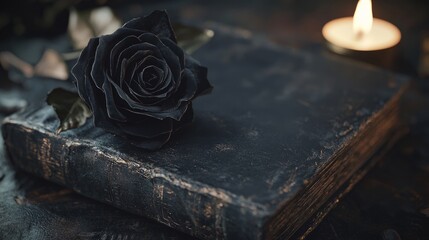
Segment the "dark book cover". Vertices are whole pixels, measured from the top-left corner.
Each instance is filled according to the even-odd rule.
[[[401,133],[400,100],[406,86],[406,78],[369,66],[342,59],[280,48],[268,42],[229,28],[217,27],[213,40],[196,52],[196,58],[209,68],[209,77],[215,88],[212,94],[194,101],[194,123],[159,151],[149,152],[135,148],[121,138],[94,127],[90,120],[82,127],[56,134],[59,123],[51,106],[30,108],[4,120],[3,133],[11,162],[19,168],[70,188],[83,195],[150,218],[197,237],[205,239],[235,239],[290,238],[306,221],[323,217],[319,210],[351,184],[350,178],[368,164],[368,160],[392,139]]]

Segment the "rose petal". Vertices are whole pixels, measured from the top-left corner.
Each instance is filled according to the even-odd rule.
[[[89,41],[88,45],[82,52],[76,64],[71,71],[76,81],[75,82],[78,88],[78,92],[81,97],[87,104],[92,111],[94,116],[93,120],[95,126],[103,128],[114,128],[113,124],[107,120],[108,118],[102,107],[104,104],[104,100],[99,96],[102,96],[101,91],[96,88],[90,74],[92,67],[95,52],[98,45],[99,40],[98,38],[94,38]]]
[[[112,87],[110,83],[106,81],[103,85],[103,88],[105,97],[106,107],[107,113],[110,119],[121,122],[126,122],[127,118],[123,115],[117,107],[117,103],[115,101],[116,96],[115,96],[113,90],[112,92]]]
[[[140,67],[143,67],[148,64],[154,64],[161,65],[165,64],[161,60],[156,58],[152,56],[146,56],[144,59],[137,63],[134,63],[140,58],[146,54],[138,52],[136,52],[130,59],[126,60],[124,59],[122,63],[123,66],[121,72],[119,79],[119,86],[122,90],[126,90],[130,88],[129,86],[133,79],[138,77],[134,77],[137,71],[140,71]],[[139,101],[139,99],[135,97],[131,91],[126,91],[126,94],[132,94],[135,101]],[[133,88],[139,89],[140,87],[141,86],[137,86]]]
[[[123,52],[125,46],[126,47],[127,47],[135,45],[140,43],[138,37],[134,36],[128,36],[116,43],[114,46],[111,51],[110,56],[110,75],[113,76],[114,69],[116,69],[116,66],[119,59],[118,60],[118,56]]]
[[[142,97],[151,96],[151,91],[156,90],[156,87],[162,84],[164,81],[163,75],[164,75],[163,71],[159,68],[153,65],[151,65],[143,68],[143,70],[139,70],[137,76],[133,77],[133,79],[129,86],[130,92],[134,92],[135,93],[137,97]]]
[[[121,52],[117,59],[116,67],[115,68],[115,72],[119,72],[122,70],[122,66],[120,66],[124,59],[128,59],[136,52],[141,50],[145,50],[148,51],[148,56],[150,55],[155,57],[159,59],[162,59],[163,57],[159,49],[154,45],[147,43],[140,43],[135,45],[126,48]],[[116,75],[111,75],[112,77],[116,77]]]
[[[142,18],[136,18],[131,20],[124,24],[123,28],[132,29],[137,29],[142,31],[149,32],[153,33],[159,37],[168,38],[172,40],[172,41],[177,43],[176,38],[166,11],[160,11],[158,10],[153,12],[149,15]]]
[[[186,69],[184,73],[184,78],[181,85],[175,93],[175,96],[168,98],[164,99],[160,105],[161,100],[157,105],[150,105],[142,106],[134,105],[136,106],[131,105],[131,109],[126,107],[123,110],[137,114],[152,116],[160,119],[164,119],[168,117],[176,120],[180,120],[187,108],[188,103],[195,95],[198,89],[197,82],[193,74],[190,70]],[[129,103],[128,101],[125,102]]]
[[[147,56],[143,58],[136,64],[131,63],[135,60],[131,59],[129,60],[128,61],[127,68],[133,69],[127,71],[131,71],[129,76],[127,76],[127,83],[131,83],[131,80],[135,80],[138,74],[142,72],[145,68],[153,66],[160,68],[163,68],[166,63],[161,59],[159,59],[153,56]]]
[[[153,98],[164,98],[168,97],[174,93],[174,89],[176,88],[176,81],[172,76],[171,70],[169,68],[164,61],[163,70],[164,74],[164,78],[162,83],[163,85],[150,93],[150,97]]]
[[[139,114],[147,116],[152,116],[150,113],[151,110],[146,108],[150,108],[155,112],[160,110],[160,108],[158,107],[151,107],[145,106],[138,102],[137,102],[129,97],[118,85],[109,79],[109,80],[112,85],[116,89],[119,96],[127,106],[123,108],[123,103],[121,109],[128,110],[128,106],[129,107],[133,109],[143,111]],[[156,116],[154,116],[153,117],[161,120],[165,119]]]
[[[169,119],[167,118],[173,119],[177,121],[180,121],[187,109],[189,104],[186,102],[181,102],[179,105],[174,108],[163,109],[162,107],[156,106],[147,106],[146,105],[145,110],[141,109],[122,109],[124,110],[134,114],[138,114],[152,117],[163,120],[164,119]],[[148,109],[150,110],[148,111],[144,111]]]
[[[173,132],[171,133],[164,134],[157,136],[153,138],[128,137],[132,144],[140,148],[142,148],[153,151],[157,150],[167,143],[170,139],[173,133],[179,131],[187,126],[191,123],[193,118],[193,114],[192,107],[190,107],[186,112],[183,117],[181,121],[173,121]]]
[[[164,76],[164,71],[160,68],[156,66],[153,65],[146,68],[139,74],[138,79],[141,84],[148,83],[150,83],[149,84],[146,89],[147,91],[151,93],[156,90],[157,90],[159,86],[163,83],[165,79]],[[149,81],[145,79],[150,78]]]
[[[105,80],[106,68],[110,65],[109,62],[110,51],[119,41],[123,39],[127,36],[137,35],[141,35],[142,31],[120,28],[110,35],[104,35],[99,38],[99,43],[96,50],[94,63],[92,67],[91,75],[95,82],[96,86],[100,89],[102,88],[102,85]]]
[[[91,64],[88,64],[84,70],[85,74],[84,75],[85,77],[83,83],[86,90],[86,96],[88,105],[91,109],[93,113],[93,121],[95,126],[106,129],[113,129],[115,128],[114,124],[110,121],[105,109],[106,108],[106,104],[103,98],[103,92],[96,87],[94,82],[91,77],[90,73],[92,69]]]
[[[193,74],[189,69],[185,69],[181,83],[181,85],[178,89],[176,96],[178,102],[182,102],[191,100],[195,95],[198,89],[197,82],[194,75]]]
[[[171,40],[166,38],[162,38],[161,40],[163,44],[169,48],[179,59],[180,65],[182,70],[185,66],[184,61],[185,63],[185,56],[184,52],[181,48],[177,46],[175,42],[171,41]]]
[[[124,76],[121,76],[121,85],[122,83],[126,84],[127,88],[123,88],[125,87],[120,85],[121,90],[129,90],[125,92],[136,95],[132,93],[138,93],[139,96],[143,97],[156,98],[160,98],[156,94],[164,93],[162,97],[165,97],[171,95],[171,91],[174,86],[174,80],[171,84],[172,79],[168,78],[159,79],[157,89],[151,92],[145,89],[144,82],[138,84],[138,77],[134,76],[139,72],[141,73],[145,68],[152,67],[156,67],[165,75],[165,73],[159,68],[157,66],[161,65],[162,69],[166,69],[169,71],[168,67],[165,67],[166,63],[161,60],[151,56],[147,56],[144,60],[137,64],[137,65],[129,74],[130,70],[127,70],[128,74]],[[140,99],[134,99],[140,102],[145,103],[145,101]],[[171,89],[166,89],[169,85]],[[170,75],[168,71],[166,76]],[[128,75],[131,74],[131,76]]]
[[[187,55],[186,58],[186,62],[185,64],[187,69],[193,73],[194,78],[197,82],[197,90],[195,95],[194,98],[198,96],[199,96],[210,93],[212,91],[213,87],[210,83],[207,78],[207,68],[201,66],[198,61],[193,58],[192,57]]]
[[[174,96],[170,98],[163,104],[159,107],[158,106],[150,107],[148,106],[143,109],[136,108],[132,109],[123,109],[134,113],[145,114],[149,111],[152,116],[163,119],[169,117],[179,121],[182,117],[188,106],[191,99],[195,98],[198,91],[202,91],[198,87],[199,81],[196,79],[195,74],[203,74],[205,73],[204,77],[208,76],[207,75],[203,68],[202,71],[196,73],[189,70],[190,69],[185,69],[181,85],[178,89]],[[205,91],[209,90],[210,88],[206,88]],[[140,111],[143,110],[144,112]]]
[[[88,98],[88,94],[86,88],[85,80],[86,78],[86,74],[83,74],[88,66],[92,66],[93,60],[94,62],[94,57],[95,51],[98,45],[98,38],[93,38],[89,40],[87,47],[85,47],[81,53],[79,58],[77,62],[73,67],[71,70],[72,75],[73,75],[78,92],[81,98],[90,106],[90,102]]]
[[[177,55],[167,46],[156,36],[152,34],[148,33],[144,33],[139,36],[139,39],[143,42],[149,42],[157,46],[158,47],[162,54],[164,59],[170,68],[173,74],[175,80],[180,79],[180,75],[182,70],[182,66],[180,56]]]
[[[162,60],[150,55],[146,55],[146,51],[137,51],[128,59],[123,59],[126,61],[124,66],[121,70],[121,79],[120,77],[119,82],[121,85],[124,81],[125,82],[129,84],[134,78],[134,76],[139,67],[143,67],[150,65],[162,65]]]
[[[152,138],[166,133],[170,134],[173,130],[173,120],[171,119],[159,120],[151,117],[139,115],[129,115],[129,122],[125,123],[119,123],[118,126],[120,130],[129,135],[137,137]]]

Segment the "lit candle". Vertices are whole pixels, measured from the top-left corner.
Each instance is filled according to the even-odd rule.
[[[353,17],[348,17],[336,19],[329,22],[323,27],[322,32],[323,36],[327,40],[328,46],[331,50],[339,54],[355,56],[356,55],[359,59],[363,55],[367,55],[370,53],[391,49],[399,43],[401,38],[401,34],[398,28],[389,22],[379,19],[373,18],[372,11],[372,5],[371,0],[359,0]]]

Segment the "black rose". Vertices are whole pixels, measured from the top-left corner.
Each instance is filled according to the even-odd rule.
[[[79,95],[86,102],[93,112],[95,126],[128,138],[130,142],[142,148],[153,150],[158,149],[168,141],[174,132],[191,122],[193,117],[192,100],[198,96],[211,91],[212,87],[207,79],[207,69],[199,65],[197,61],[183,52],[177,45],[176,39],[168,17],[165,11],[156,11],[148,16],[131,20],[112,34],[91,39],[72,70],[78,90]]]

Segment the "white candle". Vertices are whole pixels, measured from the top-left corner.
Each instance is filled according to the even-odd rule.
[[[352,17],[348,17],[336,19],[329,22],[323,27],[322,32],[325,39],[329,42],[331,49],[338,53],[342,53],[350,50],[359,51],[374,51],[387,49],[393,47],[399,43],[401,38],[401,34],[398,28],[392,24],[386,21],[372,17],[372,8],[370,0],[359,0],[353,19]]]

